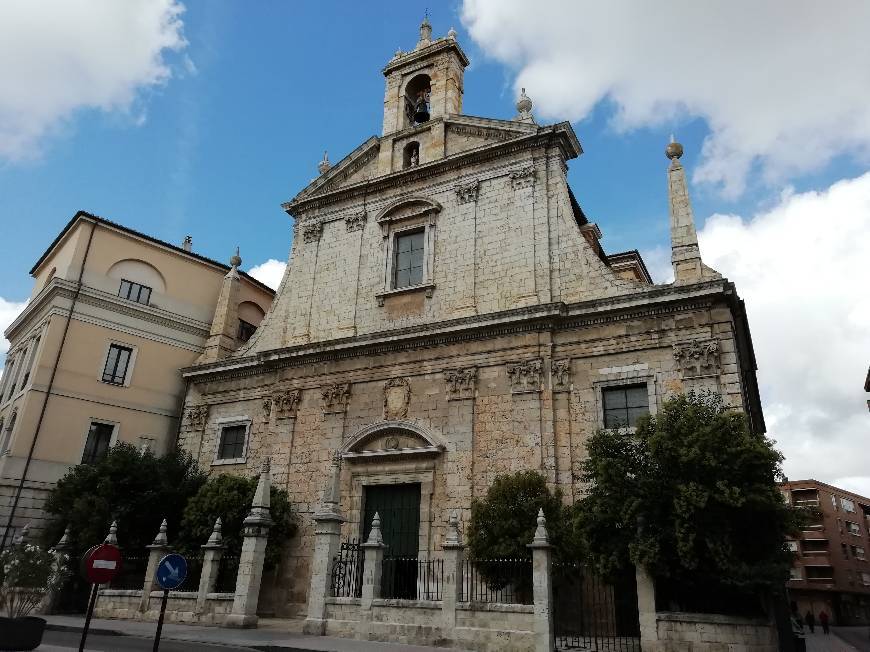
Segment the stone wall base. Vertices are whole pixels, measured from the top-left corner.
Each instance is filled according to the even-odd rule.
[[[776,630],[773,624],[761,619],[754,619],[712,614],[658,612],[656,616],[657,641],[656,652],[777,652],[778,648]],[[653,652],[650,646],[644,641],[644,652]]]
[[[197,592],[170,592],[165,615],[165,622],[210,625],[222,625],[232,609],[234,594],[224,593],[208,593],[203,611],[197,613]],[[151,591],[146,611],[140,611],[141,590],[122,590],[107,589],[99,591],[93,615],[98,618],[123,619],[150,621],[158,621],[163,591]]]

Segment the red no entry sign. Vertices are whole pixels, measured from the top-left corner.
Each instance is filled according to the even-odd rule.
[[[122,568],[122,557],[120,551],[116,546],[109,544],[102,544],[93,547],[86,553],[83,562],[83,570],[86,578],[93,584],[108,584]]]

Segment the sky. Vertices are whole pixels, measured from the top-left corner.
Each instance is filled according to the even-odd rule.
[[[665,146],[673,133],[682,144],[704,261],[735,282],[748,310],[768,431],[786,457],[783,469],[791,479],[812,477],[870,496],[870,422],[863,385],[870,359],[870,294],[866,277],[870,255],[870,47],[870,4],[859,0],[801,0],[642,1],[479,0],[376,2],[260,2],[192,0],[6,0],[0,7],[0,227],[6,273],[0,281],[0,330],[20,312],[32,288],[31,265],[79,208],[177,244],[191,234],[195,251],[225,261],[239,245],[245,269],[276,287],[289,253],[292,223],[279,207],[313,179],[325,149],[334,163],[381,128],[384,66],[397,49],[413,49],[426,10],[438,37],[453,27],[472,64],[465,73],[464,113],[511,119],[519,89],[525,86],[539,124],[571,120],[586,153],[570,163],[569,182],[590,220],[599,223],[607,252],[639,249],[657,282],[670,282]],[[9,344],[0,338],[0,364]]]

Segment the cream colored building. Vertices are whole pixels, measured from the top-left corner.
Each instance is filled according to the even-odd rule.
[[[14,504],[13,531],[30,522],[32,531],[39,528],[43,515],[41,509],[46,493],[71,466],[95,460],[116,442],[123,441],[162,453],[175,442],[185,384],[178,369],[215,357],[218,350],[233,350],[258,327],[275,294],[268,287],[236,269],[241,260],[234,256],[230,267],[193,252],[189,238],[180,248],[84,212],[77,213],[30,271],[36,282],[27,306],[5,333],[11,344],[0,386],[0,535],[5,531]]]

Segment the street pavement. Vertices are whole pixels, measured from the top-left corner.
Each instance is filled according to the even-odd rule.
[[[89,635],[86,642],[85,652],[150,652],[153,647],[153,638],[133,636],[101,635]],[[233,646],[204,644],[182,641],[162,639],[159,648],[160,652],[257,652],[254,648]],[[81,636],[80,632],[68,631],[46,631],[43,640],[43,644],[37,648],[37,652],[64,652],[77,651]]]
[[[844,637],[843,638],[838,630],[851,629],[859,629],[857,628],[831,628],[833,633],[826,635],[823,633],[821,627],[817,626],[814,634],[805,629],[806,635],[806,648],[807,652],[865,652],[868,648],[857,647]],[[864,630],[864,634],[866,637],[866,628],[859,628]]]
[[[853,626],[851,627],[837,626],[831,628],[832,633],[847,643],[851,645],[860,652],[870,652],[870,627],[866,626]]]
[[[204,644],[203,651],[220,649],[224,652],[228,650],[267,650],[271,652],[302,652],[306,651],[335,652],[458,652],[456,648],[433,647],[305,635],[289,629],[298,626],[298,621],[283,621],[275,619],[262,621],[256,629],[235,629],[171,623],[164,624],[160,648],[164,650],[164,641]],[[92,619],[86,648],[98,650],[150,650],[156,628],[156,623],[130,620]],[[65,633],[79,636],[84,622],[84,616],[69,616],[49,615],[44,617],[48,623],[45,643],[51,643],[48,634]],[[134,646],[125,648],[119,646],[104,648],[91,645],[91,636],[112,639],[119,643],[123,641]],[[129,636],[150,641],[147,647],[137,647],[125,638]],[[194,650],[183,645],[175,650]],[[44,652],[53,652],[50,647],[46,647]]]

